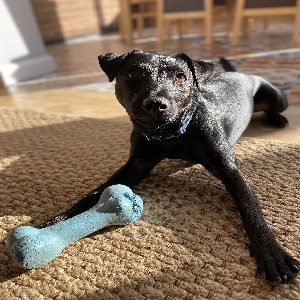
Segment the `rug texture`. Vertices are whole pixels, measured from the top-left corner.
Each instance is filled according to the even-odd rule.
[[[25,270],[13,264],[10,253],[6,250],[5,237],[14,227],[26,224],[34,226],[67,209],[89,191],[103,182],[126,161],[129,149],[130,122],[124,118],[104,120],[0,108],[0,299],[102,299],[106,300],[131,299],[160,299],[164,300],[177,299],[300,299],[300,278],[287,285],[276,285],[257,278],[255,261],[249,254],[248,243],[238,212],[222,184],[214,178],[200,165],[193,165],[185,161],[164,160],[133,190],[145,200],[142,220],[128,226],[107,228],[71,244],[52,262],[38,269]],[[293,255],[299,258],[300,198],[299,194],[300,176],[300,145],[243,138],[234,147],[240,167],[256,192],[267,221],[280,243]]]

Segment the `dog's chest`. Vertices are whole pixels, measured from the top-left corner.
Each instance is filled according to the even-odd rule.
[[[162,142],[156,144],[158,152],[164,157],[170,159],[183,159],[188,160],[192,158],[192,146],[189,140],[182,138],[178,138],[170,139],[170,140]]]

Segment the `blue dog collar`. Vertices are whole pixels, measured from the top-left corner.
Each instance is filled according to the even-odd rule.
[[[193,116],[193,113],[190,117],[180,129],[174,133],[170,135],[164,136],[158,136],[148,135],[142,132],[142,135],[146,137],[148,141],[156,141],[160,142],[168,140],[174,138],[176,138],[182,135],[186,132],[187,128],[191,121]]]

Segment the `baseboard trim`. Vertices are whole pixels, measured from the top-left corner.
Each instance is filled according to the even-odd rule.
[[[6,86],[15,84],[21,81],[30,79],[47,74],[48,73],[56,70],[57,68],[56,64],[51,55],[45,55],[40,57],[22,60],[16,62],[12,62],[8,64],[0,66],[0,72],[3,82]]]

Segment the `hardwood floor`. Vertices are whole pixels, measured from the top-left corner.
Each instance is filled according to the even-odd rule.
[[[20,93],[4,95],[0,97],[0,106],[10,107],[20,109],[27,109],[45,112],[71,114],[87,117],[98,118],[111,118],[123,116],[127,116],[127,114],[123,108],[116,99],[114,94],[110,93],[101,93],[78,91],[58,89],[39,90],[35,90],[25,93]]]

